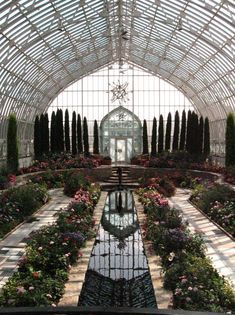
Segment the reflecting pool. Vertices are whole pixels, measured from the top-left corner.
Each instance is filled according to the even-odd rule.
[[[157,307],[153,287],[145,254],[132,194],[128,189],[123,191],[117,191],[109,193],[104,207],[104,211],[91,255],[87,272],[85,278],[78,305],[95,306],[95,305],[110,306],[114,306],[147,307]]]

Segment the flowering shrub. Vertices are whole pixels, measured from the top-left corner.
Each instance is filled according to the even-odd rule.
[[[0,196],[0,237],[2,237],[18,224],[24,220],[27,216],[31,215],[34,211],[38,209],[48,200],[48,196],[46,190],[42,187],[36,184],[22,185],[24,186],[15,187],[3,192]]]
[[[47,169],[54,170],[62,169],[83,168],[93,168],[98,166],[101,165],[101,158],[93,158],[92,156],[88,157],[78,156],[74,157],[73,155],[69,153],[65,153],[57,154],[54,153],[46,156],[41,160],[35,160],[32,166],[26,168],[22,168],[19,170],[19,174],[23,174],[42,171],[43,170],[49,170]]]
[[[224,185],[212,184],[206,185],[200,185],[196,186],[191,195],[190,200],[214,221],[218,224],[234,237],[235,235],[235,193],[233,189],[229,187]]]
[[[66,209],[59,212],[57,220],[55,224],[41,228],[41,229],[31,234],[27,242],[26,253],[21,259],[19,263],[18,270],[8,281],[4,286],[0,295],[0,306],[36,306],[49,305],[56,306],[63,293],[64,285],[68,278],[68,272],[74,262],[80,257],[82,257],[81,247],[84,246],[85,240],[94,234],[92,228],[94,223],[92,219],[92,213],[99,194],[99,188],[92,186],[93,191],[89,192],[84,190],[77,193],[80,197],[73,200]]]
[[[235,294],[228,282],[218,275],[217,271],[212,266],[210,261],[205,258],[205,245],[200,233],[191,233],[187,227],[187,224],[183,222],[180,212],[174,208],[170,209],[167,200],[153,187],[139,188],[137,192],[147,214],[147,220],[144,233],[148,239],[152,241],[156,253],[161,257],[164,273],[164,286],[173,291],[173,306],[176,308],[201,311],[227,312],[235,311]]]
[[[63,187],[64,183],[64,176],[66,176],[66,173],[61,173],[49,170],[49,171],[44,172],[36,175],[30,175],[28,178],[31,182],[36,183],[37,183],[44,186],[48,189],[57,188]]]
[[[83,173],[77,171],[70,174],[65,178],[64,193],[69,196],[74,196],[74,195],[78,189],[83,188],[86,190],[90,185],[90,182],[88,178],[83,175]]]

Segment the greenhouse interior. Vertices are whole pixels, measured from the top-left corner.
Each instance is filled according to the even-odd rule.
[[[0,253],[0,314],[65,314],[139,314],[198,315],[235,314],[235,0],[0,0]]]

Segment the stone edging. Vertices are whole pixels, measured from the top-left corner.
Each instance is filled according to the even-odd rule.
[[[81,249],[83,255],[71,268],[69,274],[69,278],[65,286],[65,292],[59,303],[59,306],[77,306],[79,297],[85,277],[86,272],[88,267],[90,257],[93,247],[96,236],[99,226],[103,211],[105,202],[107,197],[107,192],[102,191],[98,202],[94,210],[93,218],[95,221],[94,229],[95,233],[94,237],[86,242],[85,247]]]
[[[163,284],[161,261],[159,256],[155,255],[152,242],[151,241],[147,241],[145,237],[143,237],[143,228],[146,223],[146,215],[144,211],[143,205],[138,201],[138,196],[134,193],[134,200],[140,227],[140,229],[143,241],[145,252],[147,259],[151,277],[155,294],[158,309],[164,309],[171,308],[171,304],[172,292],[164,289]]]

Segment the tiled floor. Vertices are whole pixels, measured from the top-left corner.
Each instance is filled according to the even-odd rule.
[[[0,241],[0,289],[5,284],[7,280],[13,273],[17,267],[17,263],[21,256],[24,254],[25,240],[29,235],[33,231],[38,229],[43,226],[54,222],[57,218],[53,215],[59,210],[67,206],[71,199],[71,198],[65,196],[62,189],[55,189],[49,191],[50,197],[51,199],[48,204],[44,205],[34,216],[34,220],[30,223],[24,223],[7,237]]]
[[[187,201],[190,196],[190,191],[183,189],[177,189],[175,196],[170,198],[170,203],[176,208],[180,209],[183,213],[185,219],[189,222],[189,226],[192,231],[199,230],[203,233],[203,236],[207,246],[207,256],[210,257],[214,266],[219,272],[220,274],[224,276],[228,279],[235,285],[235,242],[225,234],[215,225],[209,220],[199,211],[192,205]]]

